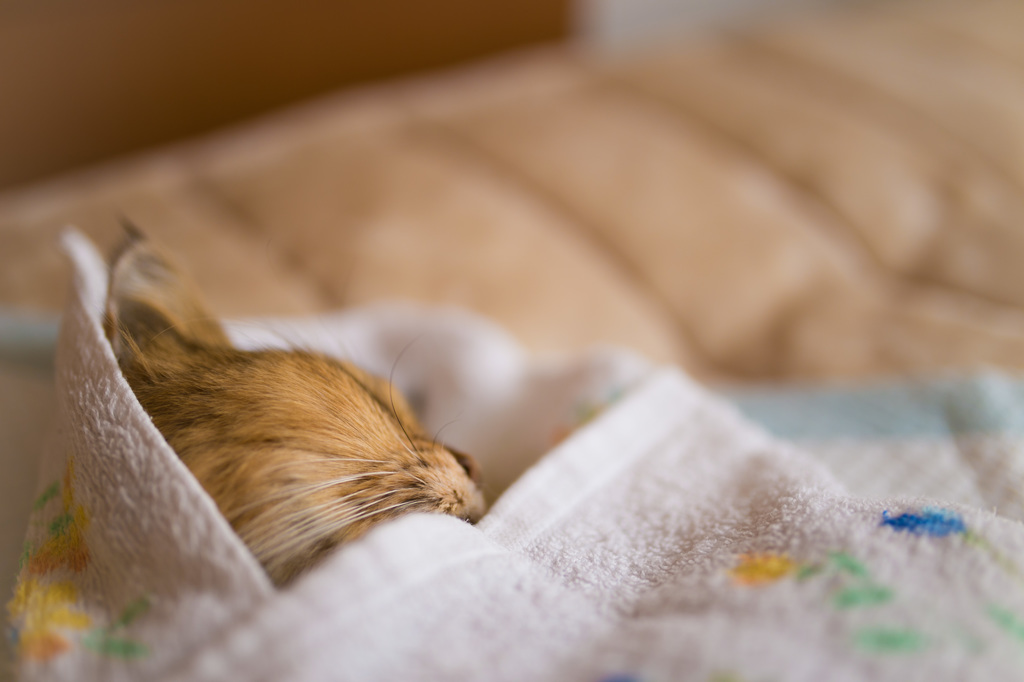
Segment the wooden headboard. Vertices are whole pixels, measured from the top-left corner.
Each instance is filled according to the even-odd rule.
[[[12,0],[0,8],[0,187],[28,181],[56,172],[187,135],[200,133],[344,85],[437,67],[523,45],[555,40],[568,34],[570,19],[569,0],[430,0],[378,0],[370,2],[299,0],[92,0],[86,4],[61,0]]]

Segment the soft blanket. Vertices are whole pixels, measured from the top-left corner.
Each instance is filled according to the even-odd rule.
[[[986,508],[1018,520],[1024,520],[1024,500],[1021,483],[1024,479],[1024,384],[1018,374],[988,370],[967,375],[947,374],[938,377],[847,385],[732,389],[726,394],[745,414],[777,435],[793,442],[829,467],[852,492],[869,496],[920,495]]]
[[[217,313],[231,317],[314,314],[393,298],[468,308],[498,322],[531,350],[574,352],[599,342],[629,347],[657,361],[682,365],[697,378],[754,381],[833,380],[976,369],[982,363],[1016,371],[1024,367],[1024,244],[1019,217],[1024,214],[1024,5],[1016,0],[932,0],[928,2],[853,3],[859,11],[796,17],[738,35],[685,40],[616,57],[560,46],[335,95],[200,139],[0,194],[0,306],[60,311],[68,272],[52,245],[63,224],[76,224],[106,249],[119,241],[121,214],[180,256]]]
[[[24,679],[291,679],[669,680],[1020,679],[1024,665],[1024,530],[1019,523],[969,506],[917,499],[853,497],[822,464],[771,436],[672,368],[654,368],[626,353],[608,351],[538,364],[499,331],[465,314],[380,309],[303,322],[236,326],[235,339],[253,345],[297,342],[357,359],[373,370],[388,372],[402,348],[410,347],[394,374],[435,429],[450,421],[444,439],[479,456],[497,489],[508,486],[476,528],[441,515],[414,515],[384,525],[337,553],[290,588],[278,592],[156,430],[125,384],[99,326],[107,272],[91,245],[74,232],[65,239],[77,269],[58,347],[58,426],[45,454],[17,592],[9,605]]]

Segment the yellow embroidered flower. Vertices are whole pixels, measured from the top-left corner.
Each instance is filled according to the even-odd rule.
[[[772,583],[788,575],[799,566],[785,555],[767,553],[739,554],[739,563],[728,572],[737,584],[748,586],[757,586]]]
[[[40,515],[60,493],[61,505],[60,513],[46,524],[47,537],[34,553],[31,542],[26,542],[22,572],[14,596],[7,606],[11,621],[15,625],[16,645],[20,658],[34,660],[48,660],[72,647],[65,631],[86,629],[92,624],[89,616],[73,608],[78,598],[77,587],[71,581],[43,582],[38,577],[62,569],[77,573],[83,570],[89,562],[89,553],[84,537],[84,532],[89,523],[89,515],[83,506],[75,503],[73,487],[73,460],[69,456],[62,486],[56,482],[45,490],[34,503],[34,511]]]
[[[78,599],[76,585],[66,581],[44,585],[34,578],[25,578],[18,584],[14,597],[8,604],[8,611],[12,621],[20,621],[17,646],[19,654],[22,658],[34,660],[47,660],[68,649],[71,644],[59,633],[61,629],[85,629],[92,624],[88,615],[70,608]]]

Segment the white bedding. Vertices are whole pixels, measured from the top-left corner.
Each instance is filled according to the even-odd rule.
[[[304,322],[234,327],[235,336],[252,345],[293,340],[346,355],[387,374],[400,351],[410,346],[394,373],[434,429],[463,414],[445,430],[445,440],[479,456],[496,489],[508,487],[477,527],[440,515],[415,515],[384,525],[339,552],[287,590],[277,592],[134,400],[101,333],[99,316],[107,282],[102,262],[88,243],[73,235],[66,240],[78,272],[58,347],[58,436],[46,451],[17,595],[10,605],[24,679],[167,680],[239,679],[738,680],[1014,680],[1024,675],[1024,528],[1017,522],[968,506],[918,499],[874,499],[851,495],[823,463],[771,436],[674,369],[656,369],[628,354],[609,351],[538,364],[500,332],[463,314],[381,309]]]

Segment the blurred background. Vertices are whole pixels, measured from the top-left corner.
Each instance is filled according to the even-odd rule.
[[[0,584],[14,575],[33,489],[33,463],[53,408],[52,353],[69,275],[57,235],[73,223],[106,250],[118,239],[123,215],[177,253],[221,316],[305,315],[392,299],[466,308],[495,320],[535,353],[571,353],[600,342],[631,348],[657,362],[675,363],[717,387],[824,385],[981,371],[1017,372],[1024,363],[1024,4],[1017,0],[591,0],[296,2],[261,0],[8,0],[0,5],[0,494]]]
[[[0,184],[24,182],[132,150],[199,133],[339,87],[446,65],[531,43],[556,40],[569,34],[570,13],[566,3],[540,0],[497,3],[487,7],[465,0],[440,0],[428,3],[391,0],[375,3],[301,1],[293,3],[225,1],[145,2],[106,0],[86,4],[54,0],[16,0],[0,9],[0,78],[5,96],[0,121],[0,145],[5,151],[0,167]]]
[[[4,98],[0,116],[0,187],[29,181],[149,146],[208,131],[331,90],[460,63],[533,44],[572,40],[609,48],[620,48],[717,26],[747,24],[752,20],[838,0],[529,0],[483,4],[462,0],[354,2],[325,3],[303,0],[284,6],[280,2],[227,0],[137,3],[126,0],[99,0],[85,4],[56,0],[11,0],[0,7],[0,84]]]

